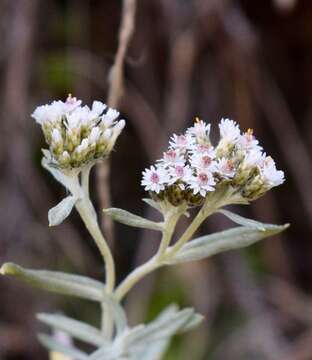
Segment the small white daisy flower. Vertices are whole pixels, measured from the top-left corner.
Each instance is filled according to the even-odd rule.
[[[196,122],[194,123],[193,127],[188,128],[186,133],[194,136],[197,138],[201,139],[205,138],[209,138],[211,124],[207,124],[203,121],[196,118]]]
[[[241,149],[244,150],[262,150],[262,148],[259,144],[259,142],[255,137],[253,134],[253,130],[252,129],[248,129],[248,131],[241,135],[239,138],[238,144]]]
[[[105,104],[100,101],[93,101],[93,102],[92,106],[91,111],[99,116],[101,115],[106,108],[107,106]]]
[[[57,101],[63,105],[64,111],[65,113],[69,113],[76,109],[77,108],[82,104],[82,101],[77,99],[76,97],[72,97],[72,96],[73,95],[69,94],[64,104],[62,101]]]
[[[228,119],[221,119],[221,121],[219,124],[220,133],[221,139],[227,142],[236,142],[240,135],[240,130],[238,124],[232,120]]]
[[[143,171],[143,178],[141,182],[141,185],[145,186],[145,190],[148,191],[152,191],[158,193],[165,188],[165,184],[169,182],[169,177],[168,173],[163,167],[159,167],[155,168],[154,166],[151,166],[150,169],[145,169],[145,171]]]
[[[214,171],[216,162],[214,161],[215,157],[215,152],[211,147],[211,149],[205,152],[201,153],[195,153],[190,157],[191,166],[196,168],[199,169]]]
[[[178,165],[183,166],[185,162],[185,161],[184,157],[181,156],[178,151],[170,149],[168,151],[163,153],[163,158],[158,161],[162,163],[163,163],[165,167],[173,165]]]
[[[228,178],[233,178],[235,175],[235,169],[233,161],[230,159],[224,158],[219,159],[216,165],[216,171],[222,176]]]
[[[178,181],[188,182],[189,180],[192,176],[192,172],[191,168],[187,165],[183,166],[179,165],[175,165],[168,168],[169,176],[170,174],[170,179],[168,184],[171,185]],[[185,189],[185,185],[182,183],[178,184],[183,191]]]
[[[269,156],[265,158],[263,165],[260,169],[261,171],[262,178],[267,185],[271,188],[277,186],[281,184],[285,181],[284,174],[284,172],[276,169],[276,165],[274,160]]]
[[[201,154],[205,153],[210,152],[214,149],[210,143],[200,143],[196,142],[190,146],[189,151],[192,155],[201,153]]]
[[[104,126],[107,127],[111,126],[118,117],[119,116],[119,112],[116,110],[111,108],[110,107],[106,113],[102,115],[101,119]]]
[[[189,180],[189,187],[193,190],[193,194],[195,195],[199,193],[201,196],[205,197],[208,191],[209,192],[215,191],[214,185],[216,184],[212,173],[208,171],[199,171],[198,173]]]
[[[243,162],[243,166],[245,167],[262,166],[263,163],[266,157],[266,154],[261,152],[261,150],[257,149],[251,149],[250,151],[246,152]]]
[[[188,134],[182,135],[184,134],[180,135],[173,134],[169,142],[170,146],[171,149],[176,150],[183,152],[189,149],[194,143],[194,138]]]

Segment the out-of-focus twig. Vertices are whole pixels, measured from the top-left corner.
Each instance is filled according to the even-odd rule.
[[[108,98],[107,102],[110,107],[116,107],[118,104],[124,92],[124,63],[126,54],[134,29],[137,0],[124,0],[123,5],[121,22],[119,34],[119,43],[114,63],[109,74],[109,83]],[[111,202],[110,185],[109,181],[110,179],[110,170],[109,161],[107,160],[98,166],[97,173],[97,186],[99,194],[100,204],[101,209],[110,207]],[[114,239],[113,223],[111,217],[106,216],[102,218],[102,226],[107,240],[111,247],[113,247]]]

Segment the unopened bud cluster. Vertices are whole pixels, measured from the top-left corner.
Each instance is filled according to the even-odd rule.
[[[255,138],[251,129],[242,133],[239,127],[233,120],[223,119],[219,122],[220,138],[218,145],[213,146],[210,140],[210,131],[211,125],[197,119],[193,127],[188,128],[184,134],[180,135],[175,134],[171,137],[168,150],[163,154],[163,158],[157,161],[155,165],[144,171],[141,184],[150,192],[151,196],[159,200],[166,199],[176,207],[185,201],[189,206],[200,205],[208,195],[221,188],[230,187],[232,192],[238,194],[243,200],[254,200],[273,187],[277,186],[284,182],[284,171],[277,170],[273,159],[265,154],[257,139]]]
[[[116,121],[119,115],[116,110],[109,108],[100,101],[94,101],[92,105],[91,109],[86,105],[82,106],[82,101],[75,98],[69,95],[66,101],[54,101],[50,104],[39,106],[35,110],[31,116],[41,125],[46,141],[49,144],[50,160],[54,165],[62,169],[79,168],[85,164],[104,158],[111,152],[117,138],[126,124],[124,120]]]

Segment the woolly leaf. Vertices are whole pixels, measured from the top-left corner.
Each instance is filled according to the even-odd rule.
[[[279,233],[287,228],[290,224],[281,225],[281,226],[269,224],[263,224],[264,230],[253,227],[245,227],[247,226],[238,227],[208,235],[200,237],[184,245],[172,260],[171,258],[166,264],[174,264],[203,259],[221,252],[245,247],[265,238]]]
[[[127,211],[121,209],[115,208],[111,208],[107,209],[103,209],[104,213],[110,216],[116,221],[124,224],[130,226],[149,229],[162,231],[163,229],[163,223],[155,222],[133,214]]]
[[[66,295],[74,296],[100,302],[102,302],[105,289],[101,282],[88,278],[88,277],[58,272],[42,270],[36,270],[26,269],[13,263],[5,263],[0,270],[1,275],[9,275],[14,276],[31,285],[49,291]]]
[[[55,226],[60,224],[68,217],[72,210],[77,200],[77,198],[71,195],[62,200],[61,202],[54,207],[49,210],[48,215],[49,222],[49,226]]]
[[[60,330],[70,335],[71,337],[85,342],[96,346],[100,346],[104,345],[105,341],[100,331],[94,327],[80,321],[58,314],[49,314],[41,313],[36,316],[40,321],[54,329]]]
[[[88,360],[88,355],[72,346],[66,345],[58,341],[52,337],[47,335],[42,334],[38,334],[38,338],[41,344],[46,348],[51,351],[55,351],[63,354],[74,360]]]

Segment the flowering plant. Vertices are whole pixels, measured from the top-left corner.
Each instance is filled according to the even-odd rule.
[[[143,172],[142,184],[151,196],[143,200],[162,214],[163,221],[155,222],[118,208],[104,209],[104,213],[119,222],[132,226],[159,231],[162,235],[158,250],[154,256],[131,273],[117,286],[115,279],[115,262],[98,224],[96,213],[89,195],[89,174],[94,164],[108,156],[126,123],[123,119],[118,121],[119,113],[98,101],[94,101],[91,108],[81,105],[81,101],[69,96],[65,102],[55,101],[48,105],[39,106],[32,115],[41,126],[49,149],[43,150],[42,165],[71,193],[48,213],[50,227],[58,225],[76,208],[99,249],[105,263],[106,275],[105,283],[83,276],[59,272],[26,269],[12,263],[6,263],[1,268],[1,274],[15,276],[26,282],[49,291],[94,301],[101,305],[102,321],[100,330],[81,321],[57,314],[39,314],[37,319],[67,336],[63,338],[41,334],[39,339],[55,358],[90,360],[106,359],[155,360],[162,357],[173,335],[190,330],[202,321],[202,317],[190,308],[179,310],[177,306],[170,306],[149,324],[130,327],[122,303],[123,298],[144,276],[162,266],[202,259],[227,250],[244,247],[284,230],[288,224],[282,226],[267,224],[244,218],[222,208],[231,204],[246,204],[258,198],[273,187],[284,182],[284,173],[276,168],[274,160],[265,154],[250,129],[243,134],[234,120],[222,119],[219,125],[220,139],[215,147],[210,140],[210,125],[198,119],[184,134],[171,136],[169,148],[155,164]],[[193,239],[194,233],[207,218],[218,211],[240,226],[231,229]],[[198,212],[179,239],[172,245],[172,239],[177,223],[182,216],[189,216],[190,208],[199,208]],[[93,346],[93,351],[87,353],[78,348],[72,340],[79,340]]]

